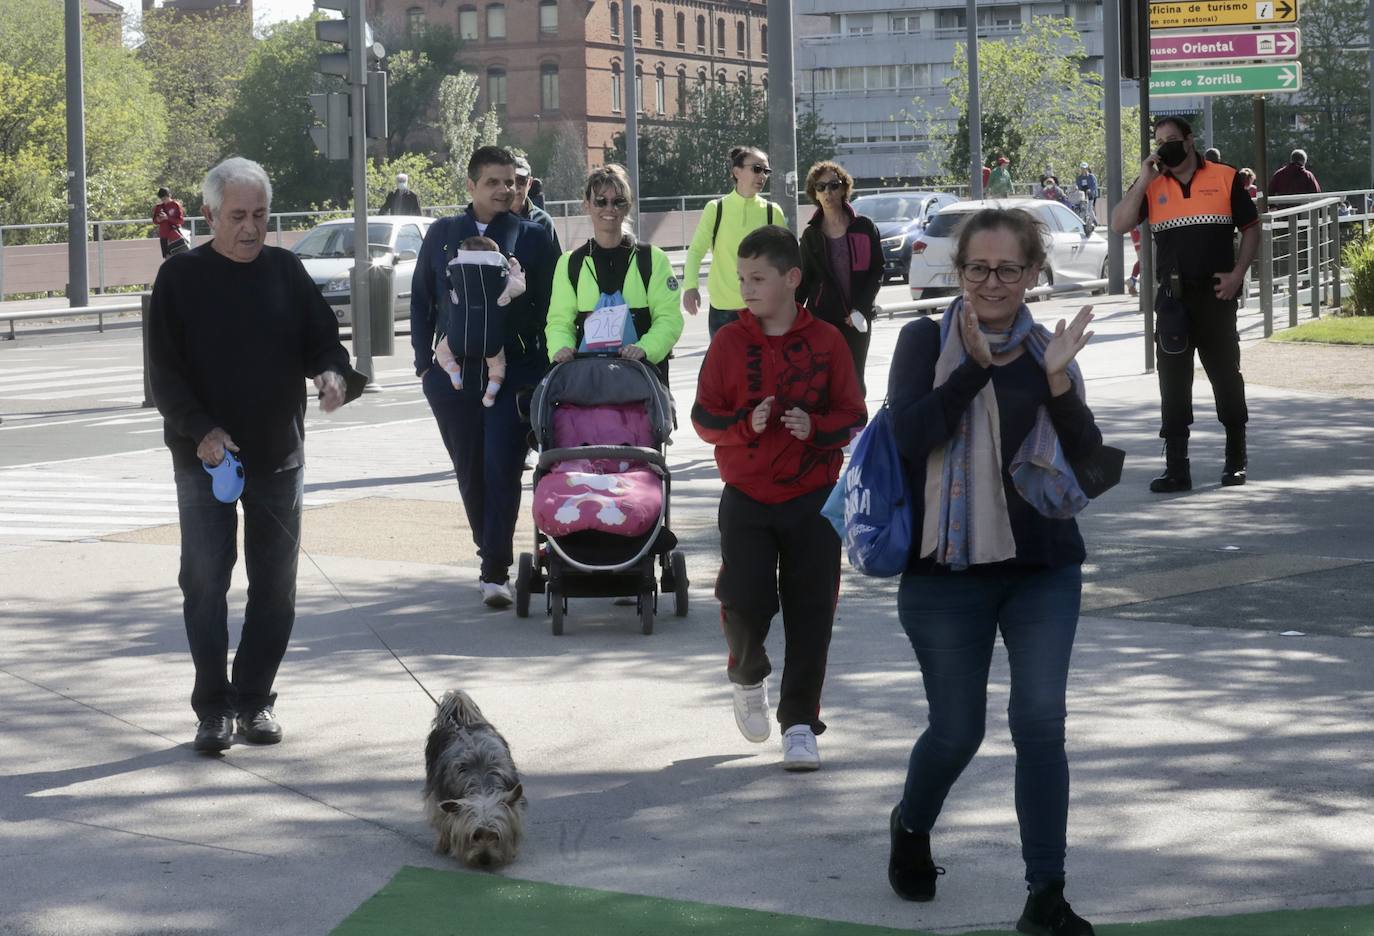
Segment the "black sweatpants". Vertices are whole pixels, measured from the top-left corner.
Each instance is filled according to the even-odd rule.
[[[1188,439],[1193,418],[1194,349],[1212,385],[1218,420],[1227,428],[1237,429],[1246,426],[1248,417],[1237,330],[1237,302],[1217,299],[1209,283],[1185,286],[1182,301],[1188,312],[1189,343],[1186,352],[1167,355],[1157,344],[1158,376],[1161,398],[1161,422],[1160,437],[1164,439]]]
[[[798,724],[808,724],[817,735],[826,728],[818,716],[838,591],[840,564],[840,539],[820,511],[831,489],[827,487],[778,504],[762,504],[727,484],[720,500],[718,517],[722,560],[715,593],[722,606],[722,624],[729,651],[727,676],[734,684],[753,685],[762,681],[773,671],[764,646],[772,619],[781,608],[785,633],[784,666],[777,717],[783,730]]]

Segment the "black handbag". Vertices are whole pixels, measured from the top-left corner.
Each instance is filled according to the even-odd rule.
[[[1080,489],[1090,499],[1095,499],[1121,481],[1126,452],[1121,449],[1103,444],[1088,455],[1071,464]]]

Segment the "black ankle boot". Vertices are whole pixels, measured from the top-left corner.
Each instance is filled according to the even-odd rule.
[[[1166,464],[1164,473],[1150,482],[1150,491],[1156,493],[1171,493],[1192,490],[1188,451],[1188,439],[1165,439],[1165,454]]]
[[[1045,885],[1038,889],[1031,888],[1022,914],[1016,926],[1017,932],[1031,936],[1096,936],[1091,924],[1076,914],[1063,896],[1064,882],[1058,881]]]
[[[900,825],[899,806],[893,808],[890,818],[891,847],[888,870],[889,883],[895,892],[905,900],[925,902],[933,899],[936,892],[936,878],[945,873],[945,869],[934,864],[931,855],[928,834],[908,832]]]
[[[1222,486],[1238,486],[1246,483],[1247,467],[1247,452],[1245,427],[1227,428],[1226,435],[1225,462],[1221,480]]]

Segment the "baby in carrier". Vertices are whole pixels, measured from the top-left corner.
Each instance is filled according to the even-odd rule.
[[[504,381],[506,370],[504,314],[501,310],[526,290],[526,276],[516,258],[504,258],[495,240],[482,236],[466,238],[447,267],[452,309],[444,336],[435,349],[437,363],[449,374],[454,389],[463,389],[463,379],[459,359],[463,357],[483,357],[487,365],[488,382],[482,403],[491,408]]]

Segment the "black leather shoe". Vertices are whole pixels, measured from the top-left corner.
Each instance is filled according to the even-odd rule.
[[[1238,486],[1246,483],[1248,457],[1245,430],[1242,428],[1238,430],[1227,429],[1225,460],[1221,481],[1222,486]]]
[[[238,732],[248,743],[263,745],[280,743],[283,736],[282,727],[269,706],[247,714],[240,714],[237,720]]]
[[[1076,914],[1063,896],[1064,882],[1052,882],[1039,891],[1032,890],[1028,896],[1025,907],[1016,927],[1017,932],[1031,936],[1095,936],[1095,931],[1091,924]]]
[[[1154,493],[1171,493],[1188,491],[1192,488],[1189,460],[1187,456],[1188,446],[1188,439],[1168,439],[1165,444],[1166,467],[1162,474],[1151,481],[1149,489]]]
[[[232,717],[227,714],[221,714],[202,719],[199,723],[197,733],[194,742],[194,750],[201,752],[221,752],[230,748],[232,741]]]
[[[945,869],[934,864],[930,853],[929,834],[911,833],[901,826],[899,815],[900,806],[895,806],[890,817],[890,829],[891,847],[888,870],[889,883],[893,890],[905,900],[924,902],[932,900],[935,896],[937,876],[945,874]]]

